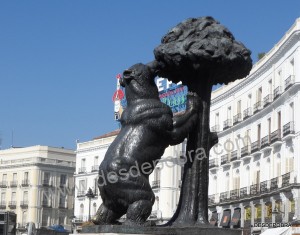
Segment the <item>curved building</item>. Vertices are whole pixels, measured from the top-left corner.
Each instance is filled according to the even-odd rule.
[[[252,227],[253,232],[258,232],[267,226],[260,223],[289,222],[296,219],[300,219],[300,178],[298,174],[300,170],[300,139],[299,135],[300,125],[300,17],[278,43],[254,65],[248,77],[221,87],[212,93],[211,118],[211,131],[218,132],[219,144],[211,150],[209,164],[210,171],[209,200],[209,212],[212,224],[227,227]]]

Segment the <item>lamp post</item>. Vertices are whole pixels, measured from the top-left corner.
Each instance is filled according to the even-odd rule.
[[[90,213],[91,207],[91,199],[95,197],[95,196],[91,188],[89,188],[85,196],[89,199],[89,212],[88,221],[92,220],[91,219],[91,215]]]

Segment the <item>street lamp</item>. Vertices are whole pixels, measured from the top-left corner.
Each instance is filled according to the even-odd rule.
[[[89,188],[85,196],[89,199],[89,212],[88,221],[92,220],[91,219],[91,215],[90,213],[91,207],[91,199],[95,197],[95,195],[92,190],[93,189]]]

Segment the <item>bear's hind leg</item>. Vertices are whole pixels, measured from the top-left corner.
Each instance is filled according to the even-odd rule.
[[[120,218],[123,214],[117,213],[112,210],[111,210],[108,208],[102,203],[97,212],[95,216],[92,220],[93,223],[98,225],[105,224],[118,224],[118,222],[116,220]]]
[[[143,225],[149,216],[150,216],[152,209],[153,202],[152,202],[148,200],[139,200],[129,205],[127,212],[126,217],[125,225]]]

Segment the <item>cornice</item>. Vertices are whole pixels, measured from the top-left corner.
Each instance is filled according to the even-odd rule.
[[[79,153],[93,152],[99,150],[104,149],[109,147],[111,143],[110,144],[100,145],[102,146],[97,146],[93,147],[85,148],[84,149],[75,151],[77,155]]]
[[[0,166],[0,169],[6,169],[21,168],[33,166],[40,167],[40,168],[45,167],[58,169],[62,169],[75,171],[76,167],[75,166],[73,167],[61,165],[57,164],[57,165],[41,163],[24,163],[21,165],[10,165]]]
[[[247,77],[243,79],[239,83],[223,93],[215,98],[211,100],[211,105],[215,105],[219,102],[225,100],[223,99],[227,99],[237,92],[241,90],[260,77],[260,75],[272,68],[272,65],[281,59],[283,54],[284,54],[294,45],[299,41],[300,41],[300,31],[298,30],[293,33],[290,36],[282,45],[277,48],[275,45],[276,52],[258,68],[257,68],[255,72],[252,73]]]

